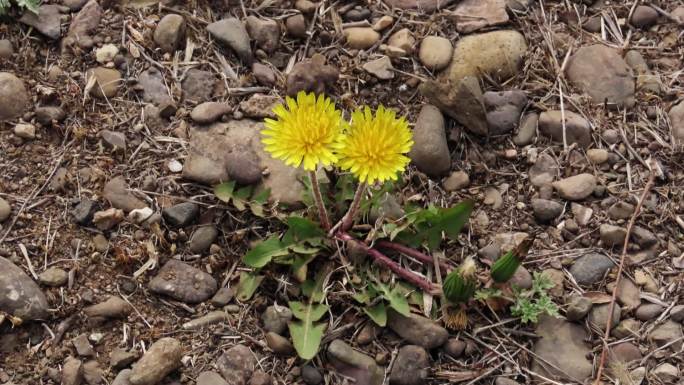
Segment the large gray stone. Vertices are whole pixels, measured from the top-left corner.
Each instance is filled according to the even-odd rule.
[[[198,303],[204,301],[209,298],[216,292],[218,288],[216,280],[209,274],[176,259],[171,259],[161,268],[156,276],[149,282],[149,289],[154,293],[166,295],[177,300],[188,303]]]
[[[20,268],[7,259],[0,257],[0,310],[24,321],[42,319],[46,319],[48,315],[48,305],[46,297],[37,284]]]
[[[414,145],[408,155],[416,165],[420,171],[424,172],[430,176],[437,177],[442,175],[449,171],[451,164],[451,160],[445,130],[445,123],[441,112],[437,107],[430,105],[424,105],[421,110],[416,122],[414,130]]]
[[[580,325],[568,322],[562,319],[549,316],[543,316],[537,325],[536,334],[541,337],[536,342],[532,351],[541,359],[533,358],[532,371],[560,380],[572,380],[582,383],[592,375],[593,364],[586,358],[592,351],[585,342],[588,337],[584,328]]]
[[[377,365],[374,359],[353,349],[353,348],[343,341],[338,339],[331,342],[327,351],[327,356],[331,364],[337,371],[346,376],[354,379],[356,384],[373,385],[381,385],[383,382],[384,370]]]

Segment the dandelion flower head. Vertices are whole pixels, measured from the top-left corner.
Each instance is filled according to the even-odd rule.
[[[317,96],[313,93],[306,93],[302,91],[297,94],[296,99],[287,97],[285,104],[280,104],[273,109],[277,119],[265,119],[265,128],[262,132],[262,141],[265,150],[275,158],[282,160],[287,164],[294,167],[302,167],[308,171],[314,171],[319,164],[329,166],[337,161],[334,151],[335,143],[339,142],[342,131],[343,122],[341,113],[335,106],[331,99],[322,95]]]
[[[399,173],[404,171],[410,160],[405,154],[409,152],[413,144],[412,133],[405,118],[397,118],[395,112],[380,106],[374,116],[370,109],[367,105],[363,110],[358,110],[353,113],[351,124],[337,146],[338,165],[341,169],[349,171],[362,182],[372,183],[390,180],[396,180]]]

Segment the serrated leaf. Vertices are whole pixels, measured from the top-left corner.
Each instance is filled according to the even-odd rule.
[[[288,230],[283,237],[283,242],[287,244],[291,244],[317,238],[321,238],[325,236],[325,231],[316,223],[305,218],[294,216],[287,217]]]
[[[442,233],[446,234],[449,238],[456,239],[465,224],[466,224],[474,206],[473,201],[467,200],[452,207],[443,209],[441,208],[431,207],[408,215],[413,223],[413,229],[404,231],[398,235],[398,238],[414,247],[426,243],[429,249],[434,250],[439,246],[442,238]]]
[[[235,181],[228,181],[230,182],[225,182],[214,186],[214,194],[217,198],[223,202],[228,203],[233,196],[235,185]]]
[[[316,302],[320,302],[325,298],[324,286],[327,278],[332,269],[332,267],[328,262],[317,272],[315,281],[309,280],[303,283],[302,287],[302,291],[304,295],[308,297],[311,301]]]
[[[323,335],[326,327],[326,323],[315,324],[303,321],[291,321],[288,325],[293,344],[298,354],[302,359],[309,360],[315,357],[318,352]]]
[[[270,188],[267,188],[262,190],[258,193],[252,197],[252,201],[255,203],[262,205],[267,203],[269,197],[271,192]]]
[[[313,322],[317,321],[324,316],[328,309],[328,305],[317,303],[305,303],[297,301],[292,301],[287,303],[295,318],[305,321]]]
[[[354,295],[353,293],[352,298],[358,302],[363,304],[367,304],[370,302],[370,298],[369,293],[365,290],[359,290]]]
[[[374,322],[381,327],[385,327],[387,322],[387,313],[384,302],[381,301],[377,304],[373,306],[367,306],[362,309],[369,317]]]
[[[254,273],[242,272],[240,275],[240,280],[238,284],[236,297],[239,301],[243,302],[249,300],[253,295],[263,280],[265,276],[261,276]]]
[[[271,237],[259,243],[243,256],[243,262],[247,265],[254,268],[260,268],[268,264],[274,257],[287,255],[289,252],[288,248],[279,240],[278,236],[271,236]]]
[[[406,316],[410,316],[410,308],[406,297],[402,290],[396,287],[391,289],[385,284],[378,284],[382,293],[382,297],[388,301],[390,306],[399,313]]]

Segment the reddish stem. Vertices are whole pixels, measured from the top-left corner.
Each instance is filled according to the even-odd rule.
[[[373,258],[375,262],[389,269],[399,277],[416,286],[421,288],[425,292],[433,294],[437,291],[436,287],[430,282],[412,272],[407,270],[391,259],[377,250],[357,240],[348,234],[342,232],[336,233],[336,238],[337,238],[343,241],[353,243],[362,249]]]
[[[432,265],[434,264],[434,258],[415,249],[394,242],[383,240],[379,240],[381,241],[376,242],[376,245],[382,248],[391,249],[407,255],[416,259],[424,263]],[[442,270],[441,272],[445,275],[454,268],[443,261],[438,261],[439,265]]]

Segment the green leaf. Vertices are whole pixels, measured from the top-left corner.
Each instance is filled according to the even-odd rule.
[[[239,301],[243,302],[249,300],[253,295],[263,280],[265,276],[261,276],[254,273],[242,272],[240,275],[240,280],[238,284],[236,297]]]
[[[270,188],[267,188],[262,190],[257,194],[252,197],[252,201],[257,204],[263,205],[267,203],[269,197],[271,192]]]
[[[384,284],[378,284],[382,293],[382,297],[388,301],[390,306],[399,313],[406,316],[410,316],[410,308],[406,297],[402,290],[396,287],[389,289],[388,285]]]
[[[328,305],[318,303],[314,304],[310,303],[305,303],[297,301],[292,301],[287,303],[288,304],[294,316],[299,319],[305,321],[313,322],[317,321],[324,316],[328,309]]]
[[[379,303],[373,306],[364,307],[363,311],[380,327],[385,327],[387,322],[387,313],[384,302],[380,301]]]
[[[399,234],[398,238],[414,247],[426,243],[429,249],[434,250],[439,246],[442,238],[442,232],[452,239],[456,239],[465,224],[466,224],[474,206],[473,201],[466,200],[450,208],[440,208],[432,207],[413,213],[409,216],[409,221],[413,222],[413,231],[407,230]]]
[[[303,321],[291,321],[288,325],[293,344],[298,354],[302,359],[309,360],[315,357],[318,352],[323,335],[326,327],[326,323],[315,324]]]
[[[283,242],[289,245],[298,242],[304,241],[315,238],[321,238],[326,235],[324,230],[316,223],[305,218],[294,216],[287,217],[288,230],[283,238]]]
[[[370,301],[370,296],[367,290],[360,290],[353,294],[352,297],[353,299],[362,304],[368,304]]]
[[[286,255],[289,253],[288,248],[279,240],[278,236],[271,236],[271,237],[259,243],[247,253],[243,256],[243,262],[247,265],[254,268],[261,268],[270,262],[274,257]]]
[[[214,186],[214,193],[217,198],[223,202],[228,203],[233,196],[235,185],[235,181],[225,182]]]
[[[304,295],[308,297],[311,301],[316,302],[320,302],[324,299],[325,295],[324,287],[326,280],[332,269],[332,267],[328,262],[317,272],[315,281],[309,280],[305,281],[302,285],[302,291]]]

